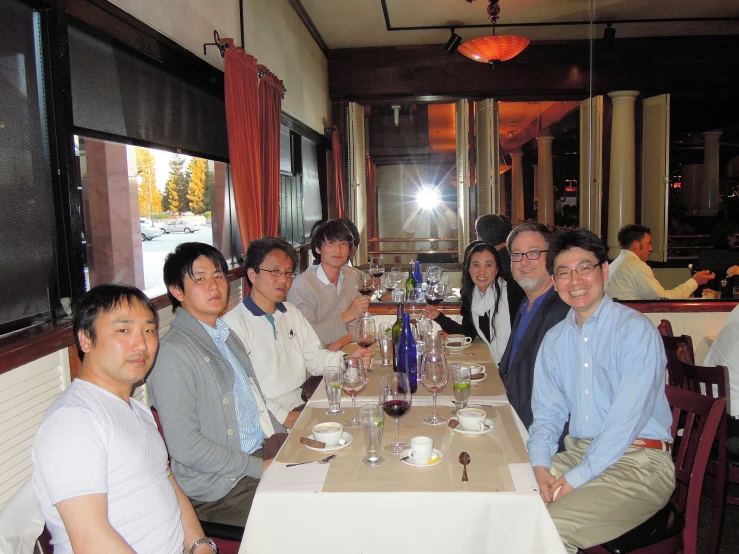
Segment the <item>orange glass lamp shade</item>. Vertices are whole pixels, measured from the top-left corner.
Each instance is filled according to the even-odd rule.
[[[478,62],[493,64],[509,60],[521,53],[531,42],[528,38],[516,36],[487,36],[469,40],[462,43],[458,48],[458,52],[471,59]]]

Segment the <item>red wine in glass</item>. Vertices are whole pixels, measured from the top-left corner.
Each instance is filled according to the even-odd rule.
[[[357,344],[363,348],[369,348],[375,342],[375,338],[372,336],[362,336],[357,340]]]
[[[442,298],[433,296],[429,297],[427,296],[425,301],[429,304],[433,305],[437,305],[441,303],[442,302]]]
[[[379,269],[381,270],[375,270],[371,271],[371,275],[375,278],[381,278],[384,273],[384,269]]]
[[[398,418],[403,416],[409,411],[410,407],[410,402],[403,400],[391,400],[385,401],[382,405],[383,409],[387,415],[394,418]]]
[[[358,292],[363,295],[366,296],[371,296],[374,292],[374,288],[370,287],[371,288],[362,288],[358,289]]]

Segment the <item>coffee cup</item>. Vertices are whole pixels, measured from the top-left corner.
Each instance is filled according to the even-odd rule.
[[[411,439],[410,443],[411,451],[410,455],[413,460],[419,462],[428,462],[431,458],[433,450],[433,441],[431,438],[423,436],[419,436]]]
[[[343,435],[343,426],[341,423],[333,422],[324,422],[316,425],[312,428],[313,438],[318,441],[325,443],[326,447],[334,447],[339,443]]]
[[[470,431],[483,431],[485,427],[485,422],[487,418],[487,415],[485,411],[477,408],[463,408],[465,409],[458,410],[456,415],[460,426],[463,430]]]
[[[463,346],[468,345],[472,342],[472,338],[461,334],[449,334],[446,340],[447,346],[452,347],[459,347]]]

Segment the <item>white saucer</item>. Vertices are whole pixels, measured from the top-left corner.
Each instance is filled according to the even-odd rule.
[[[452,353],[456,353],[461,352],[471,346],[471,344],[472,343],[460,346],[452,346],[446,345],[446,348],[448,352]]]
[[[330,447],[321,448],[317,448],[306,445],[303,445],[310,450],[318,452],[334,452],[342,449],[346,447],[351,444],[353,440],[353,436],[349,432],[344,431],[342,437],[337,445]],[[307,436],[307,438],[315,440],[312,434]]]
[[[415,460],[410,456],[411,452],[410,448],[404,451],[400,454],[401,461],[407,465],[414,467],[431,467],[436,465],[442,462],[444,458],[443,453],[439,450],[434,448],[432,452],[432,456],[437,454],[438,458],[434,459],[433,457],[429,462],[421,462]]]
[[[481,431],[470,431],[461,429],[461,427],[457,427],[452,429],[453,432],[468,436],[477,436],[481,435],[486,434],[494,430],[495,426],[494,422],[488,418],[485,423],[491,427],[485,429]],[[457,418],[451,418],[456,419]]]

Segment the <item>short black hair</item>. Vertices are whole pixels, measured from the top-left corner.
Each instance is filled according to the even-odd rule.
[[[289,257],[293,264],[293,271],[299,270],[299,262],[296,250],[287,242],[281,238],[273,237],[265,237],[251,242],[248,247],[244,264],[246,278],[250,286],[253,284],[248,275],[248,269],[253,269],[259,273],[259,267],[269,253],[275,250],[281,250]]]
[[[215,268],[220,270],[226,276],[228,272],[228,266],[226,260],[219,250],[208,244],[197,242],[186,242],[178,245],[175,250],[166,256],[163,271],[164,282],[167,287],[167,293],[172,305],[173,310],[181,306],[180,301],[175,298],[169,289],[173,287],[184,292],[184,282],[187,275],[194,281],[193,264],[200,256],[204,256],[212,262]]]
[[[346,224],[344,220],[335,219],[326,221],[317,227],[313,233],[311,239],[311,250],[315,260],[314,262],[315,266],[321,262],[321,255],[316,250],[322,247],[325,241],[347,241],[351,246],[354,242],[354,237],[352,232]]]
[[[618,233],[617,237],[619,244],[622,249],[629,249],[634,242],[641,242],[646,234],[651,234],[651,229],[645,226],[634,224],[630,224],[621,228]]]
[[[83,360],[85,355],[81,347],[78,334],[81,330],[90,340],[94,347],[96,340],[95,322],[99,316],[108,313],[118,307],[125,305],[132,306],[137,303],[146,308],[151,312],[155,320],[157,320],[157,311],[151,300],[138,288],[123,284],[111,283],[96,286],[84,294],[76,301],[73,311],[73,332],[78,353],[79,359]]]
[[[554,233],[545,225],[539,222],[529,221],[519,225],[511,231],[507,238],[506,242],[507,249],[511,254],[512,250],[512,244],[518,235],[525,232],[532,232],[539,233],[543,237],[548,249]]]
[[[550,242],[547,254],[547,269],[551,276],[554,272],[554,262],[556,257],[563,252],[575,248],[580,248],[595,255],[599,264],[607,263],[607,255],[608,251],[600,238],[588,229],[581,228],[579,229],[562,231],[555,233],[551,242]]]
[[[475,225],[476,232],[480,239],[494,245],[497,245],[504,242],[511,232],[512,228],[511,220],[506,215],[494,214],[487,214],[477,218]]]
[[[357,227],[354,222],[349,219],[345,218],[341,218],[337,220],[341,222],[349,229],[352,236],[353,245],[355,249],[359,247],[360,241],[360,233]]]
[[[739,232],[739,225],[732,221],[724,221],[717,224],[713,229],[711,235],[711,243],[714,249],[723,250],[728,250],[729,248],[728,237],[733,235]]]

